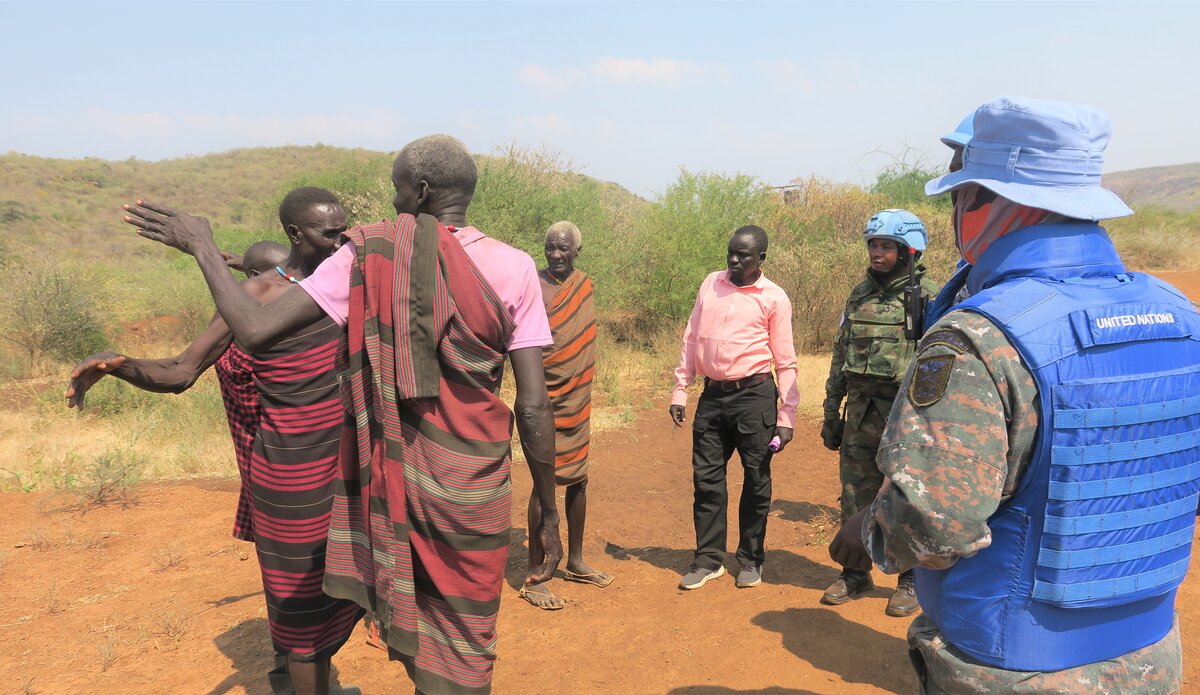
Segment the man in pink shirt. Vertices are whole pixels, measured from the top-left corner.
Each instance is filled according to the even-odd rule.
[[[765,260],[769,240],[764,229],[750,224],[735,231],[728,244],[727,270],[712,273],[703,281],[684,335],[680,363],[675,372],[676,382],[669,413],[676,426],[684,423],[688,386],[698,377],[704,377],[704,388],[694,416],[693,435],[694,503],[692,507],[698,545],[690,571],[680,580],[680,589],[693,590],[724,574],[727,493],[725,468],[734,450],[738,452],[744,472],[744,484],[739,506],[740,539],[737,552],[739,570],[735,586],[746,588],[761,584],[766,524],[771,498],[770,464],[774,453],[782,451],[792,438],[796,408],[799,400],[796,360],[792,338],[790,301],[782,289],[763,275],[760,264]],[[772,361],[778,378],[778,389],[771,373]]]

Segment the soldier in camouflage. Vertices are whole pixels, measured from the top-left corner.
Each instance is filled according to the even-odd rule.
[[[825,420],[821,435],[826,448],[840,451],[839,463],[841,519],[843,523],[873,501],[884,479],[874,461],[888,416],[916,344],[904,337],[905,314],[904,293],[909,280],[909,263],[915,262],[925,245],[925,228],[915,216],[904,210],[884,210],[872,217],[864,232],[870,263],[862,281],[851,291],[835,339],[824,404]],[[824,593],[820,602],[838,606],[873,588],[870,572],[845,567],[839,577]],[[902,618],[918,611],[911,571],[900,574],[896,590],[887,605],[886,614]],[[925,296],[937,294],[938,286],[923,277],[923,268],[916,273]],[[915,247],[910,261],[909,244]]]
[[[847,521],[829,548],[832,559],[845,566],[897,572],[919,567],[918,594],[924,594],[928,574],[931,590],[968,594],[971,609],[997,601],[984,591],[938,584],[961,563],[983,560],[1005,568],[1021,566],[1021,559],[993,546],[1016,499],[1028,499],[1024,476],[1034,476],[1046,423],[1036,376],[1003,328],[969,302],[942,316],[922,337],[891,413],[876,460],[885,480],[875,500]],[[1055,246],[1037,246],[1039,237],[1064,238],[1089,222],[1132,213],[1117,197],[1099,186],[1099,160],[1109,135],[1106,117],[1086,107],[1031,100],[999,99],[980,108],[975,117],[975,138],[987,138],[976,153],[969,144],[958,184],[951,174],[926,186],[937,194],[956,184],[955,217],[956,242],[971,268],[974,293],[992,288],[982,277],[997,259]],[[977,624],[958,647],[927,610],[908,629],[909,655],[924,693],[1179,693],[1182,682],[1182,655],[1178,620],[1161,625],[1165,636],[1143,640],[1144,646],[1115,656],[1058,669],[1024,670],[1005,668],[968,654],[1003,630],[1001,624]],[[1037,150],[1058,154],[1053,175],[1026,163],[1015,148],[1025,137],[1038,137]],[[1009,593],[1005,610],[1029,611],[1028,588],[1015,580],[997,579]],[[1082,154],[1096,174],[1065,186],[1063,176]],[[1027,255],[1024,273],[1039,278],[1047,266],[1069,266],[1073,259],[1048,255],[1042,268]],[[1006,145],[1007,170],[981,166],[998,142]],[[1073,646],[1071,629],[1083,629],[1066,622],[1054,628],[1066,644],[1066,657],[1085,646]],[[1098,226],[1088,239],[1115,251]],[[1065,132],[1061,151],[1046,135]],[[1167,470],[1152,456],[1143,465],[1153,470]],[[1025,181],[1007,179],[1015,170]]]

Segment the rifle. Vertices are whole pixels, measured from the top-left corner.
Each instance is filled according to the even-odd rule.
[[[924,267],[917,268],[917,251],[908,245],[908,260],[909,280],[904,289],[905,322],[904,335],[905,339],[914,342],[920,339],[924,331],[923,319],[926,305],[928,300],[922,291],[918,277],[918,270],[924,272]]]

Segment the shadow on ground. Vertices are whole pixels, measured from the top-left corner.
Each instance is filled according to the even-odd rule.
[[[511,531],[508,558],[505,569],[505,580],[512,590],[519,590],[522,586],[527,573],[528,565],[528,533],[526,528],[513,527]],[[564,544],[564,554],[566,549]]]
[[[249,695],[274,695],[268,674],[273,668],[284,668],[285,659],[276,659],[273,648],[267,619],[259,617],[243,621],[215,638],[214,643],[222,653],[230,659],[232,667],[236,672],[228,676],[209,691],[208,695],[223,695],[240,687]],[[331,685],[336,686],[340,685],[335,656],[331,676]],[[286,675],[273,677],[286,680]]]
[[[267,618],[254,618],[238,624],[216,637],[213,642],[223,654],[230,659],[231,667],[236,671],[211,689],[208,695],[222,695],[238,687],[244,688],[248,695],[272,695],[272,690],[269,684],[267,674],[274,666],[273,662],[274,658]]]
[[[793,501],[782,499],[774,499],[771,505],[771,512],[779,512],[777,518],[789,521],[804,523],[823,522],[839,526],[840,511],[832,506],[804,501]]]
[[[762,612],[752,620],[753,624],[782,636],[784,647],[791,653],[820,670],[840,675],[845,682],[869,684],[894,693],[912,692],[914,684],[908,665],[908,647],[906,641],[845,619],[835,611],[823,608],[792,608],[787,610]]]

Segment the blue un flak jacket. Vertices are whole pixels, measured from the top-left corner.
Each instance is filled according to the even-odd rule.
[[[1103,228],[1091,223],[1033,226],[1004,236],[987,249],[965,279],[972,296],[953,308],[983,314],[1002,329],[1033,373],[1040,397],[1040,422],[1034,456],[1015,493],[990,520],[992,545],[942,571],[917,568],[916,585],[921,607],[954,646],[983,663],[1011,670],[1054,671],[1113,658],[1157,642],[1171,630],[1175,594],[1188,566],[1200,484],[1200,317],[1183,294],[1153,276],[1127,272]]]

